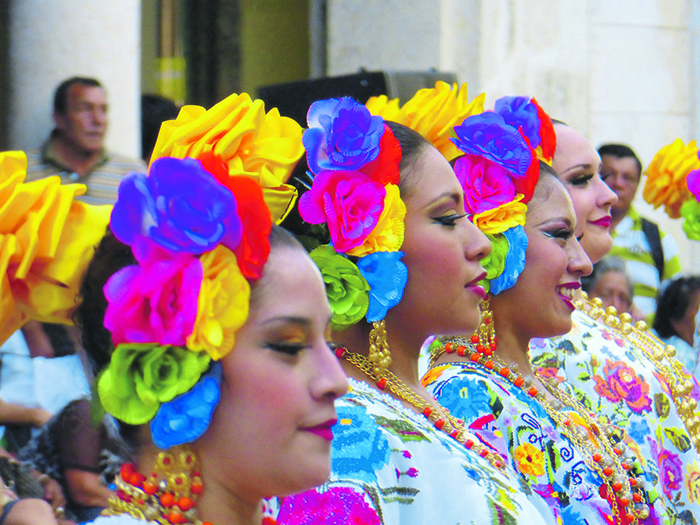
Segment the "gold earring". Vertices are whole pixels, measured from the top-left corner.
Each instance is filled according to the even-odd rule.
[[[490,298],[488,297],[480,303],[481,315],[481,320],[476,332],[471,336],[471,341],[477,351],[482,354],[489,356],[496,350],[497,342],[493,317],[490,307]]]
[[[372,364],[375,378],[378,379],[384,376],[391,363],[391,357],[387,338],[387,334],[384,320],[371,323],[373,327],[370,333],[369,338],[370,342],[368,358]]]

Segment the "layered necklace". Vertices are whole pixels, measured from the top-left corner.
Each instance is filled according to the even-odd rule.
[[[631,457],[622,440],[623,432],[617,427],[610,424],[604,416],[598,417],[573,396],[559,388],[556,378],[537,377],[554,399],[549,398],[532,385],[531,381],[517,373],[517,364],[507,366],[499,361],[494,352],[497,346],[491,314],[487,302],[482,307],[482,319],[479,330],[469,340],[459,337],[436,340],[431,347],[430,367],[434,367],[438,358],[445,353],[465,357],[491,374],[499,376],[521,390],[543,408],[559,430],[580,452],[587,467],[598,474],[602,482],[599,488],[600,495],[609,502],[617,524],[637,523],[639,519],[646,519],[651,514],[645,499],[642,465]],[[569,411],[561,410],[567,406]]]
[[[209,522],[203,522],[198,519],[195,504],[203,489],[203,483],[198,470],[198,463],[195,455],[187,445],[174,448],[172,452],[160,451],[152,473],[148,476],[139,473],[134,465],[130,463],[124,464],[115,480],[118,495],[109,499],[109,505],[102,514],[107,516],[128,514],[137,519],[157,523],[161,525],[213,525]]]
[[[414,407],[433,424],[435,428],[451,437],[467,449],[479,455],[500,471],[505,469],[504,462],[501,457],[479,442],[477,438],[467,431],[463,421],[451,415],[449,411],[437,403],[431,404],[415,392],[387,368],[390,363],[388,344],[386,334],[385,321],[374,322],[370,338],[370,349],[368,357],[349,351],[343,347],[337,347],[335,351],[338,358],[345,359],[372,379],[380,390],[390,392]]]

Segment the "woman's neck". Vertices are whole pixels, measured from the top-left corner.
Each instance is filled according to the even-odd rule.
[[[421,384],[418,369],[418,362],[421,345],[424,340],[420,336],[406,337],[406,332],[392,326],[391,322],[387,321],[387,337],[391,358],[391,363],[389,370],[408,387],[427,401],[432,401],[432,398]],[[367,356],[369,352],[369,334],[372,326],[355,325],[340,333],[335,334],[334,339],[346,347],[349,351]],[[347,361],[343,361],[343,366],[348,376],[376,387],[374,381],[366,374]],[[412,406],[397,396],[393,396],[402,401],[407,406]],[[386,389],[385,392],[394,395]]]
[[[493,318],[497,342],[497,346],[495,352],[496,357],[506,365],[514,363],[518,366],[519,373],[524,377],[534,379],[534,374],[530,363],[529,354],[529,346],[530,338],[505,320],[499,317],[497,308],[493,308]]]
[[[232,493],[225,483],[215,473],[220,471],[220,467],[212,468],[217,462],[215,455],[198,449],[193,445],[193,450],[197,456],[204,489],[199,497],[195,506],[200,520],[204,522],[210,522],[215,525],[260,525],[262,521],[262,500],[254,498],[247,500]],[[161,451],[150,441],[148,444],[141,446],[137,458],[137,469],[143,474],[148,474],[153,471],[158,455]]]

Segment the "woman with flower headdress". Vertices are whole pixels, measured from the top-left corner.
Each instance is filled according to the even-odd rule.
[[[263,520],[264,498],[298,492],[323,482],[329,476],[331,429],[336,420],[334,400],[347,392],[347,380],[329,346],[331,314],[320,273],[299,243],[275,224],[285,213],[295,193],[284,181],[301,154],[301,128],[273,110],[266,114],[262,102],[234,95],[208,111],[187,106],[176,120],[164,125],[148,175],[131,172],[120,184],[118,200],[109,216],[109,231],[100,242],[80,288],[81,303],[76,314],[83,331],[85,345],[97,372],[95,410],[104,409],[124,424],[125,434],[133,445],[133,463],[125,464],[116,480],[116,495],[105,512],[95,523],[222,524],[260,524]],[[93,240],[97,230],[103,236],[105,221],[72,225],[78,217],[69,217],[64,230],[77,234],[82,226]],[[21,304],[22,283],[9,282]],[[58,244],[76,245],[76,238],[62,235]],[[13,172],[8,179],[18,185],[22,174]],[[40,229],[32,233],[40,240],[49,233]],[[84,254],[92,256],[92,249],[81,244]],[[31,233],[20,227],[14,237]],[[36,219],[17,213],[26,223]],[[7,275],[18,276],[11,266]]]
[[[423,379],[430,392],[487,443],[494,445],[536,493],[542,494],[562,523],[659,523],[656,508],[645,503],[651,500],[639,487],[645,478],[633,469],[634,456],[627,456],[618,429],[597,422],[594,414],[532,371],[527,350],[531,339],[562,334],[570,331],[574,292],[580,288],[580,277],[591,272],[591,263],[576,238],[576,216],[568,193],[549,166],[539,159],[528,136],[540,135],[539,126],[514,125],[528,104],[536,116],[539,106],[524,97],[498,100],[495,111],[469,117],[456,130],[458,147],[466,154],[455,162],[455,170],[463,185],[473,222],[492,239],[493,251],[486,263],[489,297],[482,305],[482,321],[477,332],[469,338],[441,338],[432,345],[434,366]],[[539,166],[539,179],[532,194],[518,190],[532,166]]]
[[[665,345],[648,331],[645,322],[634,324],[629,314],[618,315],[614,308],[603,309],[600,300],[589,301],[583,296],[576,301],[577,309],[573,314],[573,330],[564,336],[532,342],[530,352],[533,369],[565,381],[584,405],[624,431],[638,446],[637,455],[655,487],[652,491],[665,500],[670,523],[692,523],[700,518],[700,459],[698,452],[700,445],[700,415],[697,410],[700,389],[690,373],[674,358],[675,350]],[[605,219],[610,217],[610,206],[616,197],[599,176],[600,158],[590,142],[578,132],[562,123],[555,123],[557,142],[553,166],[572,197],[582,237],[581,243],[594,264],[610,250],[612,241]],[[679,142],[661,150],[648,169],[650,189],[644,188],[649,198],[667,196],[672,209],[679,210],[679,182],[699,163],[695,152]]]
[[[286,498],[280,503],[279,524],[359,523],[376,524],[473,523],[550,523],[552,517],[543,500],[524,487],[496,453],[482,444],[427,393],[418,380],[418,360],[421,344],[432,332],[459,333],[477,326],[479,302],[485,293],[478,283],[484,275],[480,262],[490,251],[486,238],[465,219],[463,192],[448,162],[424,137],[408,128],[371,115],[365,107],[347,98],[318,101],[309,108],[308,127],[303,137],[310,172],[299,180],[310,188],[298,201],[299,222],[295,227],[322,272],[333,313],[332,326],[341,345],[335,350],[350,378],[351,391],[338,404],[338,422],[332,453],[332,474],[325,486]]]

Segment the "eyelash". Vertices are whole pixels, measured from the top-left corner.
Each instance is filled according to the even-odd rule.
[[[586,174],[584,175],[578,176],[574,178],[570,181],[570,185],[575,186],[584,186],[588,184],[590,180],[594,177],[594,174]]]
[[[545,235],[552,238],[565,240],[565,241],[569,239],[573,236],[574,232],[569,229],[560,229],[553,231],[544,231]]]
[[[433,218],[433,221],[442,225],[450,227],[456,226],[456,221],[463,218],[467,216],[467,213],[461,215],[455,214]]]
[[[294,356],[298,355],[299,353],[307,347],[307,345],[300,343],[267,343],[265,347],[276,352],[282,353],[287,355]]]

